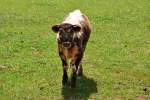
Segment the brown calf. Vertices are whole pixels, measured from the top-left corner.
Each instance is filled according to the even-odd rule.
[[[91,31],[91,27],[87,16],[83,14],[78,10],[74,10],[76,11],[71,12],[65,19],[61,24],[52,26],[52,30],[56,33],[57,33],[57,37],[58,47],[59,55],[62,61],[63,69],[63,75],[62,84],[65,85],[67,83],[68,79],[67,71],[68,67],[68,59],[71,59],[70,65],[72,69],[71,86],[72,88],[76,86],[76,76],[78,75],[82,75],[82,66],[81,62],[86,46],[87,42],[89,39]]]

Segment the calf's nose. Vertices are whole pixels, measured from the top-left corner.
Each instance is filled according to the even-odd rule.
[[[63,46],[68,48],[71,47],[71,43],[69,42],[65,42],[64,41]]]

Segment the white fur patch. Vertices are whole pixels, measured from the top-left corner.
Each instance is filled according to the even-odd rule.
[[[60,40],[59,33],[57,33],[56,37],[59,41],[59,38]]]
[[[69,14],[68,18],[67,16],[64,22],[62,23],[69,23],[73,25],[77,25],[81,26],[80,22],[84,20],[82,16],[83,15],[80,10],[76,10],[70,13]]]
[[[79,33],[74,33],[73,38],[77,37],[80,38],[82,34],[81,32],[77,32]]]

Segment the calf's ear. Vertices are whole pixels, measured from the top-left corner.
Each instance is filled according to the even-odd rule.
[[[74,25],[72,26],[74,31],[77,32],[79,32],[81,29],[81,27],[77,25]]]
[[[57,33],[59,31],[60,25],[53,25],[52,28],[53,32]]]

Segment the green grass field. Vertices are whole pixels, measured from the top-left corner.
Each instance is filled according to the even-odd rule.
[[[135,98],[142,100],[150,100],[150,0],[0,0],[0,100],[135,100]],[[51,26],[55,24],[60,23],[67,14],[75,9],[79,9],[88,16],[93,27],[93,31],[87,46],[83,61],[84,73],[84,77],[78,77],[76,89],[72,90],[67,87],[62,88],[61,80],[62,76],[62,68],[60,59],[57,53],[57,45],[55,37],[57,35],[51,31]]]

